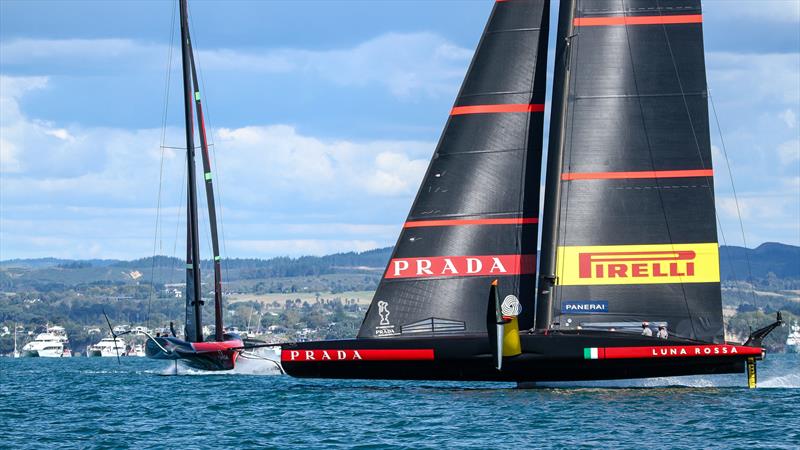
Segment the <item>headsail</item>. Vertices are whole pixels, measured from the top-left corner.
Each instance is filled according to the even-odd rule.
[[[537,327],[622,329],[641,326],[642,322],[666,323],[671,334],[711,342],[723,341],[718,255],[708,117],[700,0],[575,0],[562,2],[562,7],[575,9],[562,11],[558,37],[565,42],[557,56],[555,77],[567,79],[565,96],[568,100],[559,112],[554,108],[550,152],[561,164],[548,162],[548,188],[554,183],[560,191],[547,193],[545,218],[558,229],[554,236],[543,236],[542,248],[543,282],[538,301],[553,316],[537,318]],[[555,275],[556,287],[548,290],[546,276]],[[557,218],[547,217],[547,211],[557,212]],[[548,211],[547,202],[556,207]]]
[[[456,101],[383,278],[359,332],[359,337],[423,336],[486,333],[486,306],[492,280],[498,279],[501,298],[512,295],[519,298],[523,306],[520,321],[523,327],[532,325],[542,137],[549,7],[548,0],[516,0],[496,2]]]

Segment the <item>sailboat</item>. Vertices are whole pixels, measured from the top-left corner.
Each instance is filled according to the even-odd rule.
[[[204,370],[229,370],[234,368],[237,359],[245,348],[242,338],[236,334],[224,332],[222,305],[221,259],[219,247],[212,175],[200,92],[189,30],[187,0],[179,0],[181,40],[182,67],[188,185],[186,282],[185,306],[186,310],[184,335],[183,339],[177,337],[173,328],[172,335],[152,337],[149,333],[145,349],[146,356],[154,359],[179,360],[191,367]],[[193,106],[196,111],[203,168],[203,174],[208,210],[213,257],[215,330],[213,335],[204,340],[202,318],[203,297],[201,281],[195,163],[195,136]]]
[[[560,0],[543,213],[539,214],[550,2],[546,0],[497,0],[395,248],[356,339],[282,344],[281,364],[294,377],[534,382],[619,379],[747,372],[749,386],[756,386],[756,362],[765,356],[761,341],[781,320],[753,332],[745,344],[728,343],[724,340],[700,0]],[[541,256],[537,266],[537,233],[542,225]]]

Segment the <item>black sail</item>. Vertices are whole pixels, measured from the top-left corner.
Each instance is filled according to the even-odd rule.
[[[516,296],[522,305],[521,327],[532,326],[535,279],[535,263],[537,232],[549,6],[547,0],[512,0],[496,2],[426,174],[372,303],[359,332],[359,338],[478,334],[486,334],[486,309],[492,280],[498,279],[500,297]]]
[[[553,252],[557,285],[548,304],[552,318],[547,326],[562,329],[590,328],[641,331],[642,322],[649,322],[652,329],[664,324],[671,334],[711,342],[723,341],[718,255],[700,0],[579,0],[562,2],[562,7],[574,7],[573,16],[559,31],[559,36],[568,40],[569,48],[560,56],[556,76],[567,77],[568,99],[563,114],[562,172],[552,175],[560,178],[556,246],[543,242],[543,252]],[[540,302],[549,300],[540,292]]]

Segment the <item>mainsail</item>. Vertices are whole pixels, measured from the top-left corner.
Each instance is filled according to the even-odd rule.
[[[718,256],[700,0],[579,0],[560,13],[555,78],[564,82],[555,92],[544,219],[549,221],[543,232],[537,329],[584,329],[623,330],[639,328],[644,321],[665,326],[676,336],[711,342],[723,342]]]
[[[549,4],[548,0],[517,0],[496,2],[433,157],[370,308],[357,337],[375,337],[486,334],[486,312],[492,280],[497,279],[500,298],[515,296],[522,303],[521,326],[532,326],[545,86]]]

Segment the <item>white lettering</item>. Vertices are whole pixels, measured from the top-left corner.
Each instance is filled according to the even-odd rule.
[[[342,360],[346,359],[346,352],[341,350],[337,351],[337,358],[338,360]]]
[[[314,353],[314,351],[310,350],[306,350],[306,356],[305,354],[306,360],[315,360]]]
[[[451,274],[458,274],[458,272],[456,268],[452,262],[449,258],[445,258],[445,265],[443,269],[442,270],[442,274],[444,274],[449,270]]]
[[[354,350],[353,360],[357,359],[361,360],[363,359],[357,350]]]
[[[394,275],[397,276],[401,275],[401,272],[408,269],[409,265],[407,261],[399,260],[395,260],[394,263]]]
[[[300,354],[300,352],[296,350],[292,350],[291,352],[290,350],[290,360],[295,360]]]
[[[500,261],[498,257],[493,257],[493,264],[490,270],[490,273],[493,273],[495,269],[497,269],[502,273],[506,273],[507,271]]]
[[[323,350],[322,358],[323,360],[328,359],[326,360],[331,360],[331,358],[327,351],[328,350]]]
[[[482,268],[482,264],[480,260],[476,258],[466,258],[467,266],[467,273],[473,274],[476,273],[480,272]]]
[[[739,353],[738,352],[737,350],[736,347],[732,347],[731,350],[731,354]]]
[[[431,265],[431,261],[430,260],[418,259],[417,261],[416,259],[417,269],[417,275],[427,274],[428,275],[433,275],[433,273],[430,269]]]

